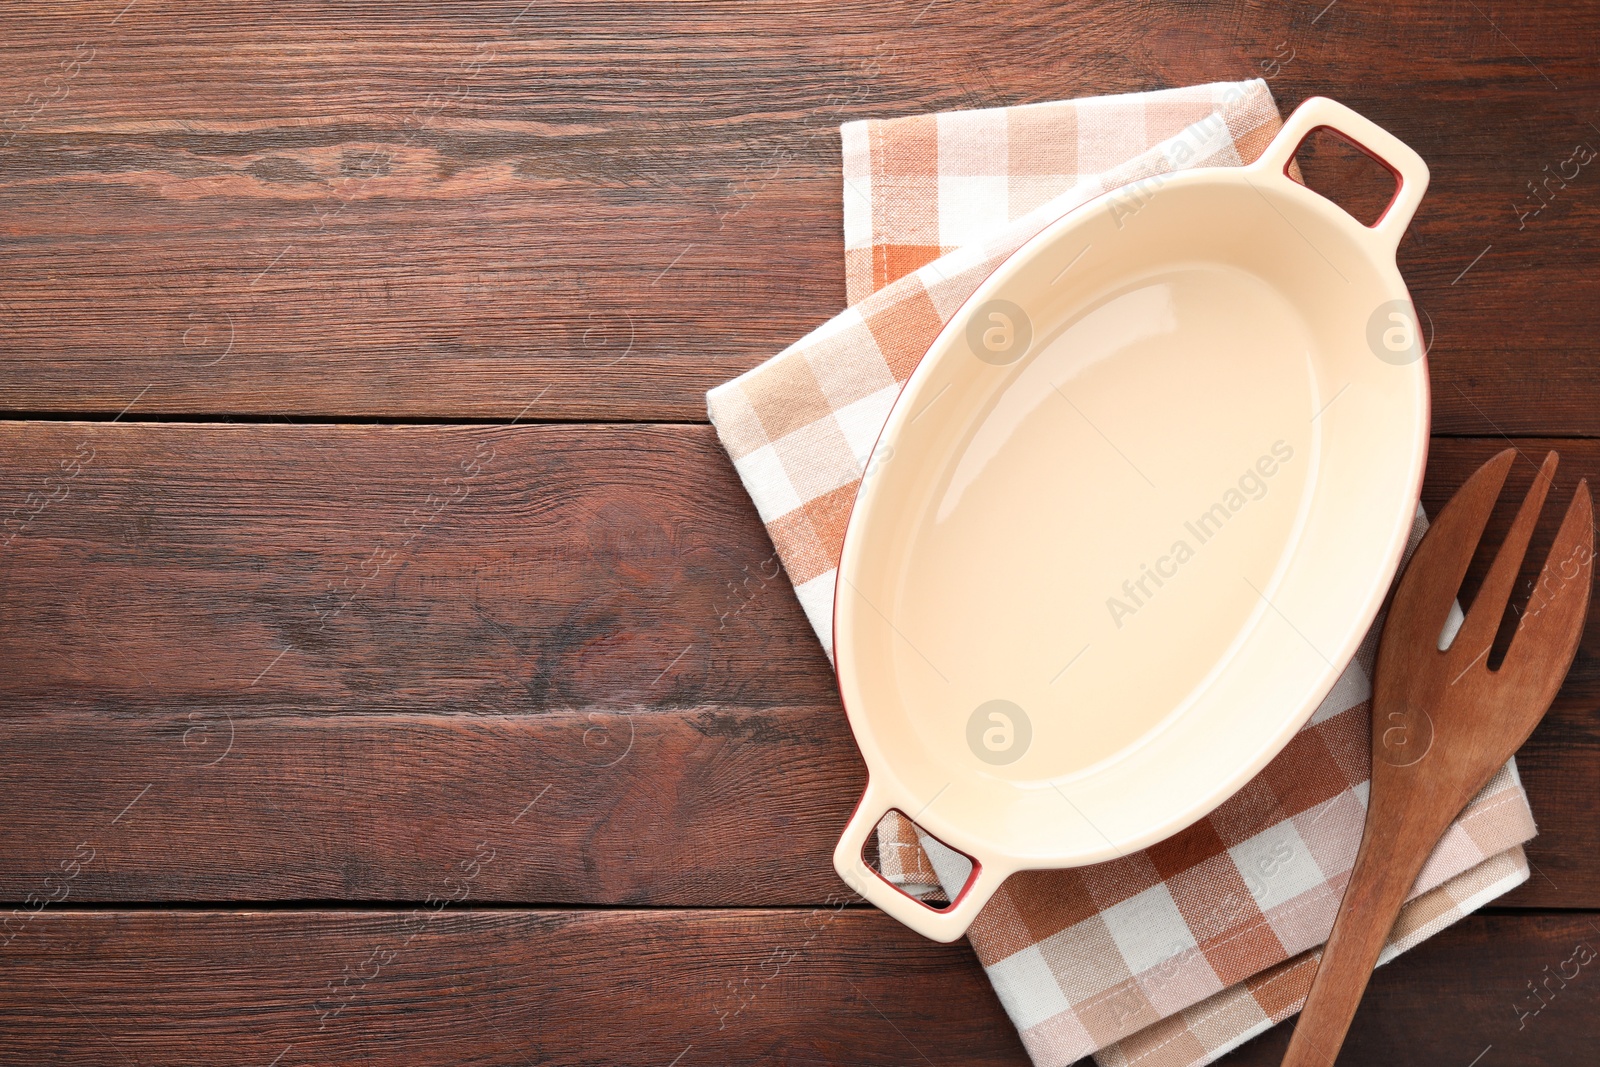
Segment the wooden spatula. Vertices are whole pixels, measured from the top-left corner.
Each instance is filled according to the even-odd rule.
[[[1364,836],[1332,932],[1283,1062],[1286,1067],[1326,1067],[1333,1064],[1382,948],[1410,888],[1451,821],[1529,736],[1553,699],[1576,653],[1589,601],[1594,543],[1592,508],[1587,481],[1580,482],[1502,663],[1492,672],[1486,662],[1559,460],[1555,451],[1547,455],[1461,627],[1446,651],[1437,647],[1450,609],[1517,452],[1508,448],[1481,467],[1454,496],[1420,543],[1396,592],[1381,639],[1373,693],[1373,774]]]

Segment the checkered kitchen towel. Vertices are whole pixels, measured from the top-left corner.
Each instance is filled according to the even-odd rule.
[[[1251,81],[1101,98],[845,124],[842,129],[848,309],[760,366],[708,393],[709,414],[774,542],[809,618],[831,655],[831,606],[844,527],[870,451],[901,386],[945,322],[1003,258],[1064,212],[1139,178],[1190,167],[1239,165],[1257,157],[1281,124],[1266,83]],[[1064,1065],[1092,1052],[1104,1067],[1187,1067],[1208,1062],[1300,1009],[1362,834],[1369,768],[1368,717],[1375,628],[1328,698],[1282,754],[1242,791],[1197,825],[1142,853],[1086,868],[1020,873],[1008,880],[968,931],[970,940],[1036,1065]],[[1513,763],[1508,765],[1455,822],[1428,863],[1389,941],[1387,960],[1526,880],[1530,869],[1520,847],[1536,830]],[[879,827],[880,863],[886,875],[916,895],[961,885],[963,860],[894,815]]]

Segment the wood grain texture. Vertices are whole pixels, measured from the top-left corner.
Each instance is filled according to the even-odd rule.
[[[826,660],[777,564],[767,535],[708,427],[317,427],[0,423],[0,532],[0,704],[12,713],[33,706],[273,707],[517,714],[555,708],[818,705],[837,700]]]
[[[20,1063],[187,1062],[198,1049],[227,1049],[229,1062],[268,1064],[370,1063],[697,1065],[718,1063],[853,1064],[1027,1064],[1018,1040],[967,946],[928,943],[874,911],[826,906],[808,910],[547,912],[444,910],[440,912],[44,912],[0,952],[0,1045]],[[1505,1067],[1572,1064],[1600,1035],[1600,988],[1593,961],[1539,1002],[1528,989],[1600,935],[1584,916],[1473,916],[1379,971],[1340,1064],[1468,1063],[1490,1043]],[[1282,1027],[1222,1062],[1234,1065],[1275,1063]],[[1540,1013],[1520,1019],[1516,1009],[1542,1005]]]
[[[838,310],[843,299],[837,124],[845,120],[1266,76],[1284,109],[1313,94],[1333,95],[1392,130],[1429,160],[1434,184],[1400,257],[1431,332],[1436,426],[1443,432],[1600,434],[1600,382],[1591,340],[1600,319],[1591,263],[1600,243],[1593,167],[1573,162],[1575,146],[1600,147],[1594,109],[1600,10],[1577,0],[1549,0],[1531,8],[1345,0],[1337,5],[1115,2],[842,5],[465,3],[210,5],[103,2],[8,4],[0,29],[0,410],[230,414],[703,420],[703,390],[771,355]]]
[[[16,800],[0,824],[0,896],[19,900],[89,833],[104,834],[114,859],[73,890],[73,901],[418,899],[491,829],[553,782],[549,851],[529,850],[484,878],[473,900],[680,905],[817,903],[837,888],[828,854],[859,794],[862,772],[825,659],[771,556],[768,540],[707,427],[313,427],[0,423],[0,467],[13,473],[0,517],[0,664],[0,781]],[[1530,848],[1536,876],[1508,899],[1523,906],[1600,907],[1600,622],[1593,622],[1561,698],[1518,759],[1543,832]],[[1501,440],[1436,440],[1425,498],[1433,510]],[[1581,474],[1600,479],[1600,442],[1564,442],[1559,493]],[[640,740],[612,773],[603,766],[630,732]],[[113,827],[109,821],[152,782],[151,791]],[[207,769],[228,736],[237,738],[225,761]],[[1523,443],[1535,459],[1549,442]]]
[[[917,1048],[963,1063],[1015,1064],[1026,1057],[968,947],[930,944],[877,914],[828,906],[796,911],[644,912],[402,911],[375,913],[106,913],[41,915],[5,950],[0,980],[0,1047],[34,1062],[80,1062],[124,1056],[142,1063],[182,1060],[185,1048],[227,1049],[234,1062],[291,1065],[361,1062],[372,1064],[670,1064],[779,1062],[900,1064],[919,1062]]]
[[[463,864],[482,852],[494,856],[470,885],[470,902],[685,906],[813,904],[848,894],[828,859],[867,777],[840,709],[546,712],[519,716],[439,715],[229,715],[222,710],[57,715],[0,726],[0,900],[104,901],[415,900],[455,890]],[[67,884],[51,881],[80,849],[93,855]]]

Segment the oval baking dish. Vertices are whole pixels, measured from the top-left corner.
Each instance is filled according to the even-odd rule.
[[[1211,812],[1276,755],[1328,694],[1373,621],[1397,568],[1415,513],[1428,440],[1428,382],[1414,309],[1393,257],[1429,179],[1423,160],[1392,136],[1333,100],[1306,101],[1253,165],[1164,174],[1098,199],[1056,221],[1006,261],[949,322],[904,388],[888,419],[845,535],[835,602],[834,638],[839,686],[870,780],[835,852],[835,867],[858,892],[912,928],[939,941],[958,938],[1001,882],[1015,870],[1092,864],[1153,844]],[[972,861],[972,873],[950,906],[937,910],[902,893],[867,866],[861,851],[871,829],[893,808]],[[1382,218],[1369,228],[1286,173],[1301,140],[1324,126],[1356,144],[1393,171],[1398,187]]]

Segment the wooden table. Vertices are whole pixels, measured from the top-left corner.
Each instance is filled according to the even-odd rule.
[[[13,0],[0,25],[0,894],[15,910],[0,952],[0,1063],[475,1064],[1026,1063],[968,946],[928,944],[844,894],[828,855],[864,779],[822,655],[783,577],[770,579],[772,547],[705,420],[703,391],[765,358],[843,306],[838,122],[1264,75],[1285,109],[1316,92],[1345,100],[1416,147],[1433,167],[1433,188],[1401,252],[1401,267],[1433,330],[1434,441],[1424,502],[1435,509],[1474,465],[1510,441],[1530,455],[1560,447],[1563,485],[1600,474],[1599,172],[1567,162],[1600,142],[1600,7],[1581,1],[1190,3],[619,4],[424,0],[378,4]],[[1341,1063],[1497,1066],[1589,1062],[1600,1037],[1600,977],[1587,968],[1519,1026],[1517,1008],[1580,941],[1600,942],[1600,618],[1556,705],[1519,760],[1540,823],[1530,883],[1379,972]],[[1228,1063],[1275,1064],[1281,1031],[1236,1052]]]

